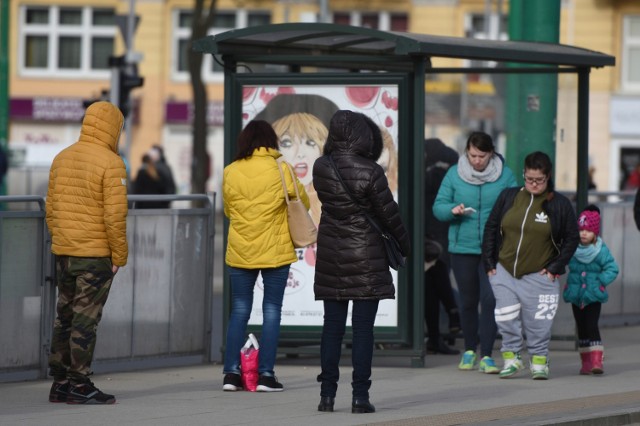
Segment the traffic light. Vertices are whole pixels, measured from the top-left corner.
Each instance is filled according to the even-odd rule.
[[[127,63],[125,56],[111,56],[109,59],[109,64],[112,70],[111,89],[110,101],[114,104],[118,106],[121,111],[126,118],[130,112],[131,108],[130,92],[134,89],[142,86],[144,82],[144,78],[139,76],[138,71],[137,63]]]
[[[135,88],[143,86],[144,80],[145,79],[138,74],[137,64],[127,64],[120,69],[119,86],[118,106],[126,118],[131,109],[131,105],[130,92]]]

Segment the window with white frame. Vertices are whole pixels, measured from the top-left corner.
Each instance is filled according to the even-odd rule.
[[[404,32],[408,31],[408,15],[405,13],[388,12],[386,11],[374,12],[352,11],[346,12],[333,12],[333,22],[337,24],[349,25],[370,28],[385,31],[393,31]]]
[[[495,13],[491,13],[488,17],[484,14],[469,14],[465,16],[465,37],[486,40],[502,40],[504,41],[509,39],[508,30],[508,16]],[[498,64],[493,61],[474,61],[466,61],[466,65],[472,67],[477,67],[481,66],[485,63],[494,68]]]
[[[630,15],[624,17],[623,29],[622,48],[622,86],[623,90],[636,92],[640,91],[640,15]]]
[[[47,6],[23,6],[20,11],[19,40],[19,64],[20,74],[26,76],[69,77],[108,78],[109,74],[108,58],[113,54],[114,42],[117,32],[114,10],[107,8]]]
[[[173,78],[178,81],[185,81],[189,80],[188,69],[188,52],[190,48],[190,42],[192,18],[192,11],[178,10],[174,14],[174,34],[172,64]],[[213,35],[233,29],[270,24],[271,20],[271,15],[269,11],[258,11],[241,9],[231,11],[217,10],[212,27],[208,30],[208,35]],[[223,81],[223,66],[218,62],[213,60],[211,55],[205,55],[203,62],[203,77],[205,81]]]
[[[488,18],[488,22],[486,14],[470,14],[465,16],[465,36],[469,38],[497,40],[508,40],[508,15],[502,15],[499,17],[497,13],[491,13]]]

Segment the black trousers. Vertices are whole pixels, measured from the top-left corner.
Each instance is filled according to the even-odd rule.
[[[571,305],[572,307],[573,314],[576,324],[578,337],[579,341],[600,341],[601,338],[598,325],[601,309],[601,303],[597,302],[585,306],[583,309],[573,304]]]
[[[445,310],[449,313],[457,308],[451,284],[448,265],[439,258],[434,265],[426,271],[424,276],[425,290],[425,320],[427,328],[427,333],[430,343],[437,345],[440,335],[440,303],[444,306]]]
[[[354,399],[368,399],[369,395],[372,360],[374,347],[374,326],[379,300],[353,300],[352,305],[352,380],[352,395]],[[348,313],[349,301],[324,300],[324,320],[321,338],[320,356],[321,360],[321,374],[316,378],[321,384],[321,397],[335,397],[337,390],[340,373],[339,366],[341,351]]]

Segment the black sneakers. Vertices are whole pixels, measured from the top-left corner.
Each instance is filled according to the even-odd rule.
[[[51,387],[49,398],[49,402],[56,403],[66,403],[68,394],[70,385],[68,381],[64,383],[59,383],[54,381]]]
[[[241,378],[242,377],[238,374],[229,373],[224,376],[223,387],[223,391],[237,391],[243,389],[243,384]]]
[[[66,400],[67,404],[114,404],[116,400],[114,395],[106,394],[97,389],[91,381],[88,381],[87,383],[75,385],[70,383]]]
[[[280,392],[284,390],[282,384],[278,382],[277,378],[274,376],[260,375],[257,386],[256,390],[259,392]]]

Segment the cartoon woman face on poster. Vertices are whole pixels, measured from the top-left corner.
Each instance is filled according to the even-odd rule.
[[[322,155],[322,150],[328,134],[327,128],[316,116],[306,113],[293,113],[273,122],[273,127],[279,138],[280,151],[287,162],[292,165],[300,181],[307,187],[312,184],[312,169],[316,159]]]
[[[321,205],[312,182],[312,170],[316,159],[320,157],[328,134],[328,126],[331,118],[338,108],[332,101],[320,95],[308,94],[282,93],[272,98],[265,107],[255,118],[270,122],[279,138],[280,151],[287,162],[292,165],[299,179],[304,185],[310,201],[310,214],[315,224],[319,225],[321,210]]]

